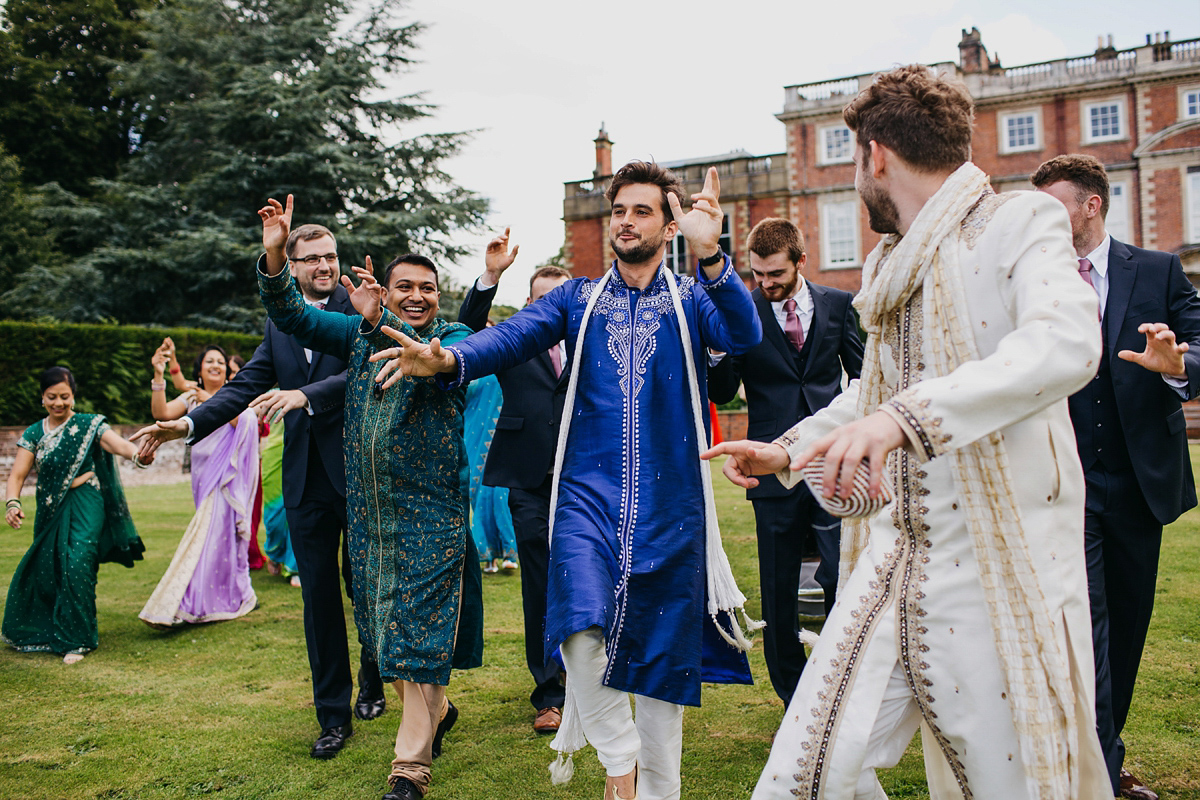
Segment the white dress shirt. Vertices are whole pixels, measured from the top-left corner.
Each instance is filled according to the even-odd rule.
[[[1112,239],[1108,233],[1099,245],[1085,257],[1092,265],[1092,284],[1098,295],[1101,318],[1103,319],[1107,304],[1107,298],[1109,282],[1107,276],[1109,265],[1109,258]],[[1162,374],[1162,379],[1186,401],[1188,397],[1188,379]]]

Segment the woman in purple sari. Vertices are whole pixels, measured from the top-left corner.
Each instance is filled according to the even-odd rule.
[[[237,618],[256,608],[257,602],[248,571],[248,546],[253,505],[259,479],[258,426],[254,411],[246,410],[226,426],[192,446],[191,476],[196,513],[184,533],[170,565],[138,617],[156,628]],[[152,384],[152,414],[157,419],[178,419],[198,403],[191,391],[169,402],[165,400],[164,361],[159,351],[154,357],[155,380]],[[216,392],[228,378],[227,358],[221,348],[211,344],[198,355],[194,368],[196,380],[208,395]]]

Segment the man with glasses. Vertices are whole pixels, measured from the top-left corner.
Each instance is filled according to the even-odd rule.
[[[343,551],[342,570],[349,595],[351,588],[349,559],[345,557],[343,537],[346,526],[346,488],[342,437],[347,363],[337,357],[306,349],[268,320],[263,341],[245,367],[213,397],[179,420],[159,423],[138,433],[147,436],[141,452],[152,453],[162,442],[185,437],[192,441],[201,440],[249,406],[268,419],[284,418],[283,492],[287,521],[301,581],[306,642],[312,676],[314,703],[321,733],[310,751],[313,758],[334,758],[352,733],[351,706],[352,680],[338,566],[339,551]],[[354,314],[347,292],[339,283],[340,273],[335,237],[326,227],[307,223],[292,231],[284,247],[288,263],[306,303],[332,311]],[[360,658],[359,693],[352,712],[360,719],[373,719],[385,711],[385,698],[377,667],[364,649]]]

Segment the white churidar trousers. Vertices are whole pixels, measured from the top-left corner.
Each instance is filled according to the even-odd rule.
[[[576,701],[585,737],[596,749],[601,763],[610,777],[620,777],[638,767],[638,800],[678,800],[681,790],[680,779],[682,740],[683,706],[635,694],[636,722],[628,693],[603,685],[602,681],[607,665],[604,636],[600,629],[593,627],[570,636],[561,646],[561,652]]]

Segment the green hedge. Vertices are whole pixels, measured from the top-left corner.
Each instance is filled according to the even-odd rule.
[[[137,326],[29,323],[0,321],[0,419],[0,426],[22,426],[30,424],[44,416],[40,403],[39,375],[46,367],[59,365],[71,368],[78,382],[76,411],[105,414],[114,423],[135,423],[150,420],[151,356],[166,335],[173,337],[181,367],[188,378],[194,356],[205,344],[216,344],[248,360],[261,340],[261,336],[183,328],[154,328]],[[173,389],[168,388],[168,396],[174,396]]]

